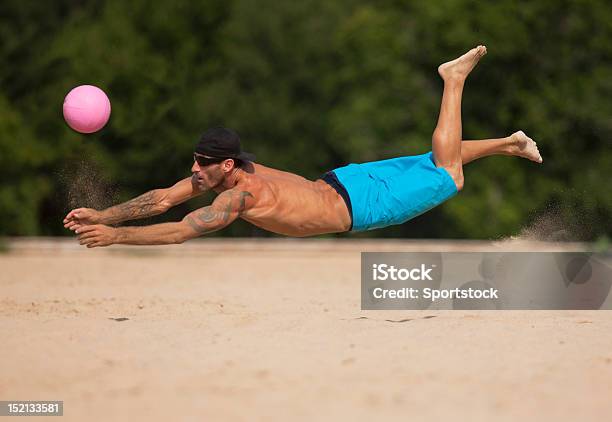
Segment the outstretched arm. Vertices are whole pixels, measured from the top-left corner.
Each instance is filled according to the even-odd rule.
[[[100,211],[89,208],[78,208],[73,210],[68,213],[63,222],[65,227],[71,230],[75,230],[77,226],[96,224],[100,223],[113,225],[125,221],[139,219],[160,214],[165,212],[170,208],[203,193],[193,182],[191,178],[185,178],[169,188],[152,190],[124,203]]]
[[[224,228],[237,219],[248,206],[248,198],[254,198],[249,191],[229,190],[220,194],[210,206],[201,208],[187,215],[182,221],[139,227],[123,227],[115,228],[102,225],[78,226],[75,230],[78,235],[80,244],[85,245],[89,248],[93,247],[106,246],[113,244],[151,245],[181,243],[189,239]]]

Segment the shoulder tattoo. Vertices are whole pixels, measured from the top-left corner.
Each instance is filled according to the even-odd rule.
[[[208,233],[216,230],[226,225],[229,221],[232,214],[236,212],[240,215],[246,209],[246,197],[255,198],[249,191],[235,191],[231,190],[221,193],[212,204],[195,211],[186,217],[187,222],[193,230],[200,234]]]

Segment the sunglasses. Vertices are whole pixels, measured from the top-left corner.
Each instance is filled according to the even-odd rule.
[[[207,157],[202,155],[198,155],[194,153],[194,161],[197,162],[200,167],[204,167],[213,164],[220,163],[225,160],[227,158]]]

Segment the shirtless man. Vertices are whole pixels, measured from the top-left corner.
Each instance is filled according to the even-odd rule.
[[[466,78],[486,51],[486,47],[478,46],[455,60],[439,65],[438,72],[445,83],[438,122],[432,137],[432,152],[422,155],[402,157],[362,164],[351,164],[326,173],[321,180],[311,181],[297,175],[267,167],[254,162],[255,156],[242,151],[238,135],[229,129],[215,128],[205,132],[195,149],[192,177],[180,181],[170,188],[153,190],[127,202],[99,211],[82,207],[70,211],[64,220],[64,226],[78,234],[79,243],[89,248],[118,244],[134,244],[143,245],[179,243],[224,228],[239,217],[266,230],[284,235],[302,237],[328,233],[368,230],[402,223],[428,210],[450,198],[463,188],[464,180],[461,166],[479,158],[492,155],[506,155],[522,157],[541,164],[542,159],[534,141],[519,131],[505,138],[474,141],[462,141],[461,104],[462,92]],[[111,227],[117,223],[160,214],[172,207],[199,195],[208,190],[214,190],[218,195],[212,204],[189,213],[182,221],[135,227]]]

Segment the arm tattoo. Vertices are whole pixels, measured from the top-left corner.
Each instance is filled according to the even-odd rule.
[[[143,218],[159,214],[159,209],[157,208],[158,202],[156,197],[154,191],[150,191],[133,199],[105,210],[110,216],[110,223],[116,223],[128,220]]]
[[[241,214],[244,210],[246,206],[246,197],[254,197],[250,192],[246,191],[237,192],[235,191],[227,191],[220,194],[212,205],[203,208],[194,212],[186,217],[186,219],[191,228],[200,235],[208,233],[219,229],[228,224],[233,213]]]
[[[209,223],[215,221],[217,218],[217,212],[213,209],[210,207],[205,207],[197,216],[200,221],[204,223]]]

